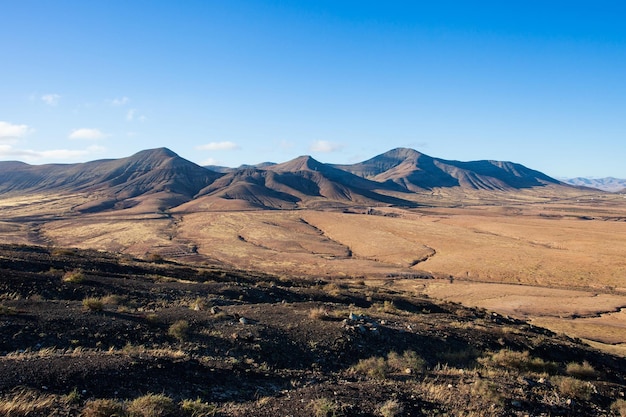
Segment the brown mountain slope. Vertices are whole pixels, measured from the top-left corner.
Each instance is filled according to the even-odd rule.
[[[442,187],[458,187],[477,190],[499,190],[503,191],[536,187],[548,185],[566,185],[542,173],[511,162],[489,161],[476,161],[468,162],[452,161],[430,157],[412,149],[402,148],[397,148],[363,162],[351,165],[335,165],[335,167],[374,181],[397,184],[409,191],[417,191]]]
[[[416,204],[404,199],[386,196],[375,191],[384,187],[379,184],[319,162],[307,155],[281,164],[268,166],[264,169],[248,168],[226,174],[202,190],[198,195],[206,199],[231,199],[247,201],[254,206],[262,208],[294,208],[298,206],[316,204],[393,204],[411,206]]]
[[[68,193],[85,192],[103,196],[88,207],[79,207],[79,210],[98,211],[115,207],[126,207],[137,203],[150,194],[161,202],[156,205],[160,208],[168,208],[192,199],[197,192],[218,178],[220,174],[210,171],[180,157],[168,149],[160,148],[140,152],[130,157],[112,160],[101,160],[78,164],[55,164],[35,166],[16,162],[0,162],[0,193],[35,193],[39,192]]]

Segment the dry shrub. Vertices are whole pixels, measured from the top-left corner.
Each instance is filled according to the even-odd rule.
[[[355,365],[351,368],[356,372],[365,375],[371,378],[380,379],[385,379],[388,375],[390,373],[390,369],[385,359],[381,357],[373,357],[361,360]]]
[[[595,378],[598,374],[597,372],[589,362],[583,361],[582,363],[578,363],[574,362],[568,363],[566,370],[567,375],[577,378],[588,379]]]
[[[399,401],[391,399],[382,404],[378,409],[379,413],[382,417],[395,417],[402,416],[404,412],[404,407]]]
[[[586,381],[582,381],[578,379],[570,377],[559,377],[556,381],[557,386],[562,395],[582,400],[589,400],[591,396],[595,390],[595,387],[590,383]]]
[[[32,390],[25,389],[12,393],[6,397],[0,398],[0,415],[8,417],[15,417],[28,416],[37,413],[41,414],[45,412],[51,412],[58,407],[56,397],[48,394],[43,394]]]
[[[179,341],[183,341],[187,338],[189,330],[189,325],[188,321],[184,320],[178,320],[171,325],[168,330],[168,334],[173,337],[179,340]]]
[[[546,373],[553,374],[557,372],[558,368],[555,362],[547,362],[540,358],[531,357],[528,351],[520,352],[507,349],[503,349],[486,357],[480,358],[477,360],[484,366],[493,366],[502,367],[523,372],[527,371],[539,373]]]
[[[328,311],[323,307],[315,307],[317,308],[312,308],[309,312],[309,318],[317,320],[322,320],[328,317]]]
[[[387,363],[390,368],[400,372],[413,373],[422,371],[425,365],[425,361],[418,354],[411,350],[407,350],[401,355],[395,352],[390,352],[387,357]]]
[[[131,401],[127,406],[127,412],[130,417],[163,417],[174,416],[177,410],[176,406],[171,398],[163,394],[149,394],[139,397]]]
[[[195,400],[191,400],[187,399],[182,401],[180,405],[182,411],[185,416],[194,417],[208,417],[216,415],[218,408],[216,405],[202,402],[199,398]]]
[[[93,297],[90,297],[83,299],[82,304],[86,309],[93,311],[102,311],[104,306],[104,304],[101,298]]]
[[[342,406],[336,401],[325,398],[319,398],[311,401],[311,407],[313,410],[315,417],[339,417],[343,416]]]
[[[63,275],[62,280],[63,282],[72,283],[81,283],[85,280],[85,276],[83,271],[81,270],[74,270],[72,271],[68,271]]]
[[[612,403],[610,408],[612,412],[621,417],[626,417],[626,400],[620,399],[619,399]]]
[[[111,417],[113,416],[120,417],[125,415],[124,405],[120,402],[116,401],[112,399],[96,399],[87,401],[81,415],[84,417]]]

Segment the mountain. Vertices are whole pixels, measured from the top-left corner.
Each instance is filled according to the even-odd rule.
[[[424,195],[435,189],[452,189],[461,191],[448,198],[461,198],[471,192],[494,191],[503,193],[549,186],[558,187],[559,191],[577,191],[574,187],[556,180],[542,173],[511,162],[487,161],[460,162],[434,158],[411,149],[397,148],[354,165],[334,165],[322,163],[309,156],[302,156],[280,164],[269,163],[233,168],[216,167],[219,173],[188,161],[166,148],[143,150],[127,158],[92,161],[78,164],[52,164],[36,166],[14,161],[0,162],[0,194],[24,194],[53,193],[58,195],[79,193],[89,195],[90,202],[71,208],[77,212],[99,212],[109,210],[135,208],[143,212],[154,212],[178,207],[179,211],[207,210],[276,209],[290,209],[304,207],[346,207],[352,205],[383,205],[416,206]]]
[[[245,201],[252,207],[281,209],[298,207],[304,204],[309,207],[322,205],[363,204],[370,205],[383,203],[395,205],[414,206],[415,202],[378,193],[377,189],[385,188],[382,185],[320,162],[309,156],[301,156],[285,163],[277,164],[264,164],[262,169],[254,167],[243,168],[226,174],[199,192],[198,198],[205,198],[203,204],[210,205],[207,200],[216,198]]]
[[[451,161],[428,156],[412,149],[402,148],[397,148],[363,162],[351,165],[335,165],[335,167],[377,182],[397,185],[406,190],[415,192],[443,187],[458,187],[476,190],[490,190],[505,191],[551,185],[562,185],[561,182],[542,173],[511,162],[491,161],[486,160],[469,162]]]
[[[76,208],[80,211],[99,211],[116,207],[120,208],[132,206],[142,202],[142,197],[151,195],[153,204],[156,200],[156,209],[168,208],[192,199],[198,191],[207,186],[221,175],[201,167],[180,157],[169,149],[160,148],[142,151],[126,158],[94,161],[77,164],[54,164],[34,166],[18,162],[0,162],[0,193],[72,193],[83,192],[102,196],[92,204]]]
[[[612,177],[600,178],[593,178],[575,177],[577,178],[566,179],[562,180],[566,183],[577,186],[581,186],[588,187],[610,192],[624,192],[626,189],[626,179],[620,179]]]

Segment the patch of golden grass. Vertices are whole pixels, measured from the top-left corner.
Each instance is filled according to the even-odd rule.
[[[42,413],[47,411],[52,412],[59,404],[58,398],[53,395],[40,393],[36,391],[28,389],[22,389],[13,392],[7,396],[0,397],[0,415],[10,417],[23,417],[36,413]]]

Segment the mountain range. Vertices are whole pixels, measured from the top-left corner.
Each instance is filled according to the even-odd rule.
[[[626,179],[620,179],[612,177],[599,178],[595,178],[575,177],[577,178],[563,179],[563,182],[573,185],[577,186],[581,186],[588,187],[610,192],[626,192]]]
[[[320,162],[309,156],[302,156],[283,163],[265,163],[254,166],[247,165],[237,168],[203,167],[182,158],[167,148],[159,148],[139,152],[129,157],[72,164],[31,165],[14,161],[0,162],[0,195],[47,193],[65,194],[84,193],[94,196],[91,202],[75,208],[78,212],[95,212],[128,208],[139,205],[157,210],[176,208],[180,210],[215,209],[289,209],[301,207],[316,207],[350,205],[388,205],[415,206],[419,204],[419,195],[445,189],[502,193],[542,187],[575,188],[542,173],[512,162],[486,161],[461,162],[434,158],[412,149],[397,148],[362,162],[350,165],[333,165]]]

